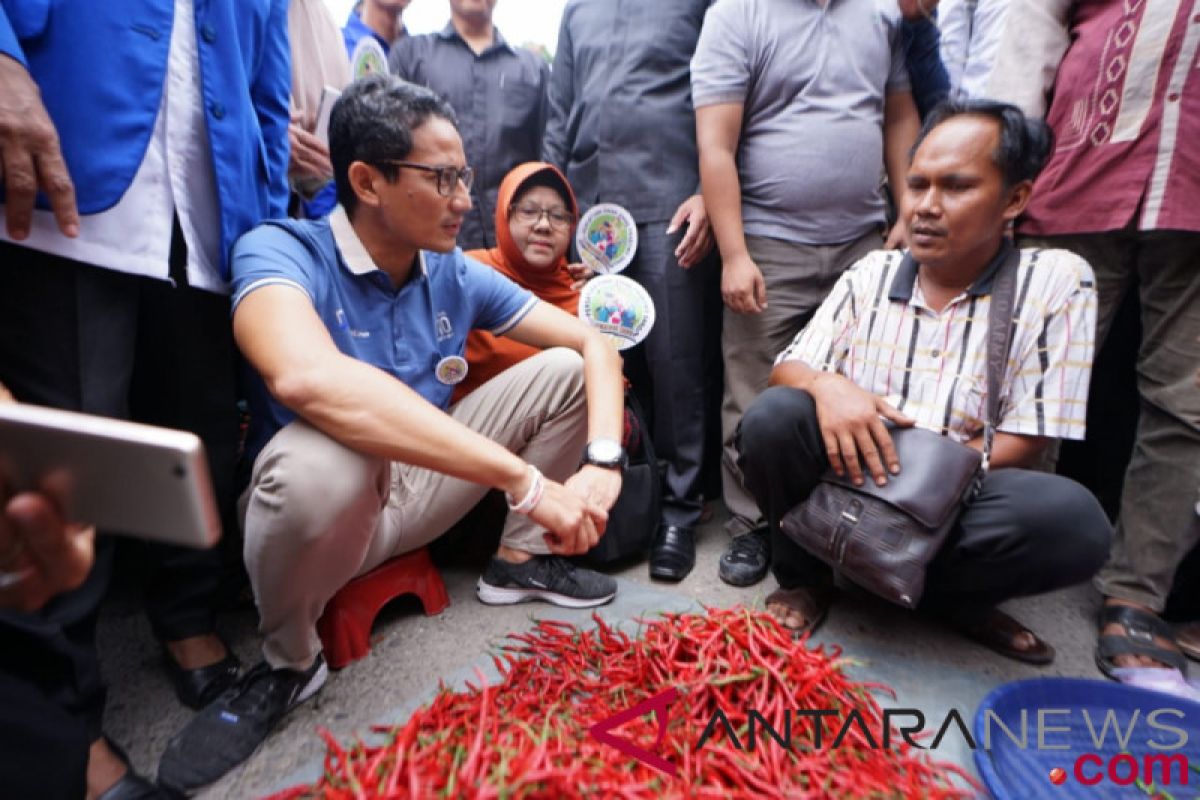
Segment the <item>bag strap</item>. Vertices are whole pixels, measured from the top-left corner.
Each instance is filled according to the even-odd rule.
[[[634,391],[630,388],[625,390],[625,404],[637,420],[640,427],[642,458],[645,462],[651,465],[657,473],[658,467],[656,454],[643,408]]]
[[[1013,328],[1013,312],[1021,253],[1020,249],[1006,241],[1008,251],[994,278],[990,301],[987,344],[987,385],[983,456],[983,469],[987,470],[996,427],[999,422],[1000,402],[1003,380],[1006,372]]]

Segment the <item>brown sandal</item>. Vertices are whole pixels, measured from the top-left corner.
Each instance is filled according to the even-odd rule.
[[[1175,641],[1180,650],[1190,659],[1200,661],[1200,620],[1175,625]]]
[[[942,616],[952,628],[968,638],[1006,657],[1025,663],[1036,665],[1047,665],[1053,662],[1055,655],[1054,648],[1017,620],[997,608],[993,607],[981,612],[976,610],[952,612]],[[1027,633],[1033,637],[1034,645],[1029,648],[1019,648],[1014,643],[1018,636]]]
[[[790,628],[781,619],[779,623],[792,632],[793,638],[800,638],[816,631],[824,621],[836,592],[835,588],[808,588],[802,587],[784,590],[782,586],[766,597],[765,605],[780,603],[802,615],[807,622],[798,628]]]

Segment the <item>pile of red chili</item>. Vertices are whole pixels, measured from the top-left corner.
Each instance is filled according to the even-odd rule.
[[[796,642],[771,616],[739,608],[698,614],[672,614],[644,623],[632,637],[594,617],[597,626],[583,629],[558,621],[541,621],[530,634],[512,634],[495,661],[503,679],[497,684],[470,684],[460,693],[442,687],[435,699],[400,726],[375,729],[374,741],[343,746],[323,731],[328,747],[323,778],[314,785],[290,789],[273,800],[304,798],[530,797],[657,797],[962,798],[975,795],[970,779],[953,765],[939,764],[904,744],[898,735],[886,750],[867,731],[880,732],[881,711],[872,693],[886,688],[849,679],[839,649]],[[588,730],[594,725],[672,689],[679,693],[666,711],[665,735],[658,743],[659,721],[652,713],[610,730],[611,734],[668,760],[675,777],[596,739]],[[782,738],[790,711],[820,709],[838,713],[791,718],[789,748],[763,730],[763,721]],[[837,747],[831,746],[848,715],[857,711],[866,725],[846,728]],[[716,724],[701,747],[696,747],[718,708],[730,725]],[[751,710],[761,715],[752,750],[748,730]]]

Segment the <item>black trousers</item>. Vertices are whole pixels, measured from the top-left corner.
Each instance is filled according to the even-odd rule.
[[[225,519],[233,519],[237,425],[235,366],[228,297],[99,268],[0,242],[0,379],[21,401],[193,430],[205,441],[215,490]],[[63,708],[85,720],[90,741],[99,736],[104,696],[94,643],[95,619],[112,571],[112,542],[101,536],[95,568],[81,589],[57,597],[36,615],[0,611],[0,670],[38,685]],[[221,554],[146,543],[153,569],[145,589],[147,611],[157,637],[175,640],[213,631],[215,594],[221,579]]]
[[[722,363],[720,353],[721,299],[719,290],[720,266],[715,253],[687,270],[680,268],[674,254],[684,232],[665,235],[666,221],[638,225],[638,253],[624,274],[638,281],[650,294],[656,309],[656,323],[644,343],[625,352],[626,375],[647,414],[657,456],[665,464],[662,521],[667,524],[691,527],[698,523],[705,489],[715,483],[715,475],[705,475],[706,464],[716,466],[720,456],[719,413],[722,384]]]
[[[1096,573],[1107,559],[1113,529],[1098,501],[1084,486],[1060,476],[1019,469],[996,469],[987,476],[978,495],[963,514],[946,545],[930,566],[923,605],[930,607],[992,606],[1013,597],[1037,594],[1086,581]],[[790,387],[772,387],[762,394],[744,415],[738,434],[739,462],[748,488],[766,514],[772,531],[773,569],[781,587],[827,586],[833,574],[826,564],[791,541],[779,528],[780,518],[809,495],[828,466],[813,399],[808,393]]]
[[[37,798],[41,800],[76,800],[85,796],[86,768],[89,742],[83,722],[66,711],[37,684],[17,678],[0,670],[0,780],[0,796],[7,798]]]

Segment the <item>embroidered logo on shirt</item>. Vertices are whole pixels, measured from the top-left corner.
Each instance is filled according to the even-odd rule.
[[[448,316],[445,311],[438,311],[436,318],[437,341],[441,342],[452,337],[454,332],[452,325]]]
[[[363,339],[370,338],[371,334],[369,330],[361,330],[350,328],[347,316],[342,308],[338,308],[335,312],[335,317],[338,328],[347,331],[351,337]]]

